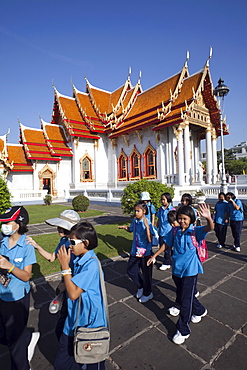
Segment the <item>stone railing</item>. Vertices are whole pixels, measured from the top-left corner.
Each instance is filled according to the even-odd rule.
[[[123,190],[117,189],[99,189],[77,190],[71,190],[73,189],[69,190],[69,199],[73,199],[75,196],[80,195],[84,195],[90,199],[88,200],[94,201],[105,202],[109,202],[120,203],[123,192]]]
[[[30,190],[24,191],[20,190],[15,190],[13,193],[13,198],[12,196],[11,202],[14,204],[25,204],[30,203],[36,204],[45,202],[43,200],[44,198],[47,194],[47,190]]]

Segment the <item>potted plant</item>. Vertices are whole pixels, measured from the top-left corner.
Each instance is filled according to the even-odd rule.
[[[204,192],[201,190],[199,190],[195,192],[195,196],[197,201],[197,203],[201,203],[205,202],[206,197]]]

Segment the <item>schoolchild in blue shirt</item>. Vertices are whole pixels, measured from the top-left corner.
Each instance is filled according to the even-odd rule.
[[[202,317],[206,315],[207,311],[195,296],[195,293],[198,273],[203,273],[202,265],[197,253],[196,247],[194,245],[191,238],[195,216],[194,212],[190,206],[181,206],[177,211],[177,220],[180,226],[175,234],[172,230],[164,237],[165,248],[167,246],[173,247],[172,271],[172,275],[177,291],[177,299],[180,305],[180,314],[179,319],[176,325],[177,331],[172,339],[175,344],[182,344],[190,335],[190,320],[194,323],[200,322]],[[207,220],[207,226],[198,226],[194,228],[196,239],[198,243],[205,238],[207,232],[214,228],[213,222],[211,218],[210,207],[203,203],[199,204],[200,214],[203,217]],[[152,263],[152,257],[149,262]]]
[[[41,247],[38,243],[36,243],[34,239],[30,237],[27,237],[28,242],[34,246],[34,247],[39,253],[43,257],[50,262],[56,261],[58,251],[62,245],[65,245],[68,250],[70,248],[69,235],[71,228],[75,225],[80,221],[80,216],[76,211],[69,209],[70,210],[65,210],[60,213],[59,217],[49,219],[45,221],[48,225],[55,226],[57,227],[57,232],[61,238],[56,248],[52,253],[47,251]],[[71,266],[72,268],[72,261]],[[72,258],[73,261],[73,255]]]
[[[192,198],[191,194],[187,193],[184,193],[181,198],[181,204],[180,202],[179,206],[183,205],[187,205],[191,206],[191,207],[193,210],[195,214],[196,219],[195,224],[197,223],[197,226],[201,226],[198,224],[200,223],[200,219],[197,211],[192,205]]]
[[[151,235],[151,231],[149,230],[153,227],[145,216],[146,210],[146,204],[142,201],[138,201],[135,205],[134,211],[136,216],[129,227],[127,225],[119,226],[119,229],[124,229],[129,232],[133,232],[133,237],[132,246],[128,263],[127,272],[128,275],[133,281],[137,287],[136,297],[141,303],[145,303],[153,298],[152,287],[152,266],[147,266],[147,261],[152,254]],[[143,277],[140,274],[140,270],[142,270]]]
[[[60,338],[58,351],[54,365],[54,370],[80,370],[85,367],[75,361],[73,345],[74,335],[74,330],[76,325],[91,328],[95,328],[103,326],[107,327],[107,319],[101,289],[99,269],[97,257],[93,250],[98,245],[97,235],[95,230],[91,224],[87,222],[80,222],[71,229],[70,238],[71,248],[67,251],[65,246],[61,247],[58,252],[58,258],[62,269],[66,290],[68,294],[68,312],[61,337]],[[104,361],[94,364],[87,364],[86,370],[105,370],[105,365]],[[72,252],[75,255],[73,271],[69,266]],[[79,297],[81,297],[82,302],[77,323],[77,314]]]
[[[237,252],[241,252],[240,245],[240,239],[242,231],[244,216],[243,207],[242,202],[238,199],[236,199],[236,197],[232,192],[228,192],[226,195],[226,201],[228,202],[228,206],[230,221],[230,225],[234,241],[234,245],[232,247],[233,250]]]
[[[27,237],[27,241],[38,251],[40,255],[50,262],[54,262],[56,260],[58,252],[61,246],[65,245],[67,251],[70,247],[69,235],[71,228],[75,225],[80,221],[80,216],[76,211],[69,209],[70,210],[65,210],[60,213],[59,217],[49,219],[45,221],[48,225],[55,226],[57,227],[57,232],[61,238],[55,250],[51,253],[42,248],[32,237]],[[67,314],[67,301],[65,298],[66,294],[63,279],[58,286],[56,290],[56,295],[61,295],[62,305],[58,319],[55,331],[59,341],[60,336],[62,333],[64,324]],[[71,254],[70,268],[73,268],[73,264],[74,254]]]
[[[228,202],[225,199],[226,196],[224,192],[220,192],[218,196],[218,201],[215,206],[213,217],[214,217],[215,227],[215,231],[219,244],[218,242],[217,248],[220,248],[225,247],[225,243],[227,230],[229,214]]]
[[[172,228],[168,220],[168,212],[174,209],[172,205],[171,206],[172,200],[172,198],[169,192],[161,194],[161,201],[162,205],[159,209],[157,213],[157,217],[158,219],[157,224],[159,235],[159,245],[162,246],[164,237]],[[171,266],[171,249],[168,247],[164,252],[164,257],[163,262],[159,269],[164,271],[170,268]]]
[[[0,220],[2,223],[2,232],[4,237],[0,243],[0,267],[1,271],[0,296],[0,343],[8,346],[10,352],[11,364],[11,370],[30,370],[30,362],[33,356],[35,347],[41,333],[32,333],[27,330],[27,323],[29,314],[30,298],[30,286],[29,281],[32,271],[32,265],[37,262],[33,246],[27,243],[25,233],[28,231],[27,226],[29,219],[28,213],[24,207],[20,206],[14,206],[5,212],[5,214],[0,215]]]
[[[148,192],[142,192],[140,195],[140,200],[144,201],[144,202],[147,206],[147,212],[146,216],[151,224],[154,226],[155,224],[155,220],[156,210],[154,206],[151,202],[150,195]]]

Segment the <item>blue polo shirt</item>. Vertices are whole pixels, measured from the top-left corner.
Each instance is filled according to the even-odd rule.
[[[132,247],[130,254],[133,256],[136,256],[136,253],[137,247],[146,249],[146,252],[144,256],[148,256],[151,255],[152,249],[152,243],[148,241],[147,235],[146,226],[144,223],[144,219],[139,220],[135,217],[129,228],[130,232],[133,232],[133,236]],[[148,223],[150,228],[150,234],[154,233],[153,228],[151,224],[148,219]]]
[[[243,221],[244,219],[243,207],[242,203],[239,199],[235,199],[234,202],[241,208],[238,210],[236,210],[231,202],[228,202],[228,210],[230,214],[230,220],[235,221]]]
[[[148,213],[146,216],[150,223],[152,223],[152,215],[155,214],[156,214],[156,210],[153,204],[150,201],[147,203]]]
[[[172,229],[163,239],[165,243],[171,248],[173,245],[172,268],[172,273],[176,276],[181,278],[187,276],[194,276],[199,273],[203,273],[202,265],[197,254],[196,248],[193,244],[191,237],[193,226],[191,225],[182,233],[180,226],[177,230],[176,236],[174,238],[174,233]],[[199,226],[194,228],[196,237],[198,243],[205,238],[206,234],[204,230],[205,226]]]
[[[215,206],[215,223],[223,225],[227,225],[229,224],[225,222],[227,214],[228,212],[229,214],[228,206],[228,202],[224,200],[222,201],[218,201]]]
[[[157,214],[157,216],[159,220],[158,224],[158,228],[159,236],[164,236],[170,231],[172,227],[168,221],[167,214],[168,216],[168,212],[174,209],[172,205],[170,205],[166,208],[163,207],[165,206],[161,206],[158,211]]]
[[[62,245],[66,245],[65,246],[67,250],[70,248],[70,242],[67,236],[62,236],[54,252],[57,258],[57,254]],[[72,253],[71,252],[70,264],[69,262],[69,267],[73,270],[74,265],[73,264],[73,260],[74,260],[76,256]]]
[[[9,237],[7,236],[4,237],[0,244],[0,254],[9,258],[9,261],[17,267],[23,270],[27,266],[36,263],[36,257],[34,247],[30,244],[25,241],[27,235],[22,234],[19,239],[15,246],[11,248],[8,247],[9,241]],[[4,301],[16,301],[24,297],[24,295],[30,291],[30,285],[29,281],[25,282],[16,277],[13,273],[7,274],[11,279],[7,287],[5,287],[0,283],[0,298]]]
[[[82,299],[79,318],[77,326],[88,327],[94,327],[107,326],[106,316],[103,299],[101,292],[99,269],[97,258],[93,250],[89,250],[83,257],[77,256],[74,260],[74,271],[72,279],[71,279],[74,284],[83,290],[81,297]],[[67,300],[68,306],[68,312],[63,331],[67,336],[73,336],[76,323],[78,304],[78,299],[72,301],[69,297]]]

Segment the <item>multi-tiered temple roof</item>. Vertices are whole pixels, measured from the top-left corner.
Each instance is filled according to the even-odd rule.
[[[124,84],[113,92],[106,91],[92,86],[86,78],[86,92],[81,92],[72,84],[73,92],[71,97],[60,94],[54,86],[54,102],[51,123],[47,123],[41,120],[41,129],[34,129],[20,124],[20,145],[6,144],[5,136],[0,137],[0,149],[2,162],[12,171],[31,171],[33,161],[59,161],[63,158],[73,156],[71,145],[73,138],[80,138],[96,140],[100,139],[100,135],[105,134],[111,139],[149,127],[154,133],[168,126],[176,126],[185,121],[193,125],[201,138],[205,137],[205,129],[209,123],[205,116],[209,116],[216,134],[220,136],[220,111],[216,99],[213,94],[212,82],[207,62],[202,70],[190,76],[188,71],[187,60],[181,71],[173,76],[143,92],[139,78],[136,84],[132,86],[129,74]],[[227,127],[223,125],[224,134],[228,134]],[[208,113],[204,115],[199,112]]]

